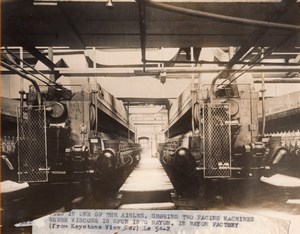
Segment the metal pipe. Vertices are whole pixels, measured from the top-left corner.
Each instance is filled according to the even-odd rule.
[[[130,118],[129,120],[130,116],[129,111],[129,107],[128,105],[126,109],[127,111],[127,122],[128,126],[127,126],[128,140],[130,140]]]
[[[192,98],[191,102],[192,100],[192,105],[191,109],[192,113],[191,117],[192,127],[192,135],[194,138],[195,130],[194,113],[194,103],[196,102],[195,99],[195,95],[196,95],[195,93],[196,91],[194,87],[195,80],[194,76],[194,72],[192,75],[191,87],[191,91],[190,89]],[[191,55],[191,59],[189,60],[193,61],[194,59],[194,52],[193,47],[190,47]],[[194,67],[194,65],[195,64],[191,63],[190,67]]]
[[[265,132],[266,119],[265,106],[265,92],[266,92],[264,79],[265,77],[264,78],[264,74],[263,71],[261,75],[262,77],[262,83],[261,83],[262,85],[260,90],[262,97],[261,95],[262,101],[262,135],[264,138]],[[265,51],[264,48],[261,48],[261,52],[262,52],[261,56],[263,59]]]
[[[153,7],[158,9],[181,14],[198,18],[205,18],[210,19],[216,21],[232,23],[236,23],[240,24],[256,26],[261,27],[273,28],[287,30],[295,30],[300,31],[300,26],[296,25],[286,24],[281,23],[269,22],[258,20],[249,19],[224,15],[212,13],[207,12],[203,11],[189,9],[175,6],[152,1],[150,0],[144,0],[144,4],[148,6]]]
[[[264,83],[300,83],[300,78],[265,78]],[[262,83],[262,80],[260,79],[255,78],[254,81],[254,83]]]
[[[255,108],[253,108],[253,87],[250,87],[250,123],[252,126],[253,122],[253,118],[257,117],[256,116],[252,116],[254,115],[252,114],[256,112],[252,110],[254,109],[255,111]],[[253,143],[256,136],[257,135],[252,133],[254,132],[252,131],[250,131],[251,137],[251,143]],[[254,134],[255,136],[253,136]]]
[[[230,81],[231,85],[232,86],[230,86],[233,93],[234,98],[235,97],[238,97],[239,95],[239,90],[237,85],[237,81],[235,80],[235,76],[229,76],[231,77],[227,79]],[[229,60],[231,61],[234,55],[234,50],[232,46],[230,47],[229,48]]]
[[[300,72],[300,66],[279,67],[275,66],[269,67],[259,67],[251,68],[251,70],[248,68],[242,68],[244,69],[236,68],[232,68],[228,69],[224,68],[213,68],[193,67],[194,68],[188,67],[184,68],[180,67],[164,67],[164,70],[168,73],[200,73],[198,72],[207,73],[213,73],[223,71],[232,72],[237,71],[237,73],[248,72],[252,72],[250,73],[256,72],[260,72],[258,73],[265,72],[280,72],[293,71]],[[160,71],[160,69],[154,68],[150,68],[152,69],[148,69],[145,73],[156,73]],[[139,72],[137,69],[135,72]]]
[[[212,97],[213,94],[216,98],[217,94],[216,93],[217,89],[215,88],[216,82],[220,77],[222,73],[222,72],[223,71],[219,72],[217,76],[213,78],[213,79],[210,86],[210,92],[212,95],[211,95],[210,96],[210,103],[212,103]]]
[[[253,60],[254,64],[249,67],[248,70],[252,69],[255,65],[255,63],[259,63],[260,62],[270,55],[279,48],[283,45],[291,38],[292,38],[295,33],[290,33],[286,36],[285,36],[283,40],[281,40],[281,42],[274,47],[271,47],[267,49],[264,53],[261,52],[254,56]],[[237,79],[243,75],[246,71],[241,72],[238,76],[233,79],[233,81]],[[230,82],[231,85],[232,81],[232,79]],[[223,80],[222,85],[224,82]],[[245,66],[244,64],[243,68]],[[231,77],[227,78],[230,79],[230,78]]]
[[[44,78],[50,82],[55,83],[53,84],[57,84],[58,83],[54,82],[47,77],[41,72],[36,69],[24,60],[22,59],[24,58],[19,58],[15,55],[8,49],[6,47],[5,51],[11,55],[16,59],[20,61],[21,64],[25,63],[24,64],[26,65],[38,74],[39,74],[44,77]],[[21,66],[24,70],[25,71],[29,73],[29,71],[28,71],[23,67]],[[53,72],[50,71],[46,71],[50,74]],[[30,74],[33,75],[33,73]]]
[[[197,64],[211,64],[222,65],[226,65],[230,64],[230,61],[208,61],[204,60],[194,61],[185,61],[167,60],[147,60],[144,62],[149,63],[168,63],[187,64],[192,64],[190,63]],[[292,63],[276,62],[262,62],[256,63],[249,61],[236,61],[235,64],[240,65],[250,65],[254,64],[257,65],[276,66],[297,66],[300,64],[296,63]],[[274,54],[273,52],[272,54]]]
[[[14,63],[12,64],[21,70],[21,71],[26,72],[24,73],[33,77],[39,81],[47,85],[49,84],[45,81],[36,76],[29,71],[25,69],[16,63]],[[20,90],[22,90],[21,88]]]
[[[162,72],[162,68],[154,68],[148,69],[144,72],[143,70],[134,70],[134,68],[126,69],[128,68],[118,69],[107,68],[95,69],[91,68],[76,70],[77,69],[61,68],[57,68],[54,70],[59,71],[60,75],[71,76],[102,76],[119,77],[130,76],[154,76],[158,75]],[[290,66],[280,67],[276,66],[260,67],[254,67],[250,69],[248,68],[238,69],[232,68],[228,69],[224,67],[214,68],[193,67],[193,68],[188,67],[184,68],[180,67],[164,67],[164,71],[168,74],[195,73],[216,73],[222,71],[232,72],[237,71],[240,73],[245,72],[255,73],[268,72],[290,72],[288,71],[296,72],[300,72],[300,65],[296,66]]]
[[[1,61],[1,65],[6,68],[13,71],[17,74],[24,78],[25,79],[31,82],[33,85],[37,93],[38,97],[38,105],[41,106],[42,104],[41,92],[39,87],[36,81],[32,79],[25,74],[21,72],[15,68],[8,64],[3,61]]]
[[[269,66],[283,66],[281,67],[288,66],[295,66],[295,67],[299,66],[299,63],[279,62],[255,62],[255,63],[248,61],[238,61],[234,64],[241,65],[250,65],[248,66],[254,65],[258,66],[262,65]],[[161,60],[146,60],[147,66],[146,64],[146,69],[150,69],[154,67],[158,67],[157,64],[148,64],[151,63],[163,63],[168,64],[172,63],[181,64],[186,64],[188,65],[192,63],[191,61],[175,61],[169,60],[171,61]],[[119,65],[116,65],[112,66],[104,66],[95,70],[99,72],[101,68],[103,71],[110,70],[119,70],[123,68],[124,70],[137,69],[141,67],[141,66],[136,65],[128,66]],[[50,82],[57,85],[57,86],[61,86],[59,84],[55,82],[51,82],[45,75],[46,74],[53,74],[53,71],[47,70],[41,70],[39,71],[33,68],[30,64],[26,63],[27,62],[23,60],[24,64],[25,64],[29,67],[34,70],[30,71],[31,74],[39,74],[41,75]],[[228,62],[220,61],[217,62],[213,61],[209,61],[201,60],[196,64],[209,64],[224,65],[224,67],[229,64],[229,60]],[[1,73],[5,75],[6,74],[12,74],[12,72],[7,70],[2,70]],[[56,68],[55,71],[68,70],[72,70],[69,68]],[[27,68],[23,68],[25,71],[30,70]],[[16,57],[19,61],[20,59]],[[195,63],[197,62],[192,62]]]
[[[272,47],[267,50],[263,55],[262,53],[257,57],[259,58],[256,58],[257,56],[254,57],[254,61],[257,63],[263,60],[264,59],[274,51],[275,51],[276,48],[280,46],[279,45],[276,47]],[[232,80],[231,76],[228,78],[226,79],[230,80],[230,84],[234,81],[236,80],[244,74],[245,74],[247,70],[244,71],[234,78]],[[251,65],[248,69],[248,70],[252,69],[255,65],[254,63],[253,65]],[[224,84],[224,81],[221,83]],[[282,44],[282,43],[283,42],[279,43]],[[244,64],[243,68],[245,66]]]
[[[145,71],[146,51],[146,18],[145,20],[146,14],[145,1],[143,0],[137,0],[139,12],[139,18],[140,34],[141,52],[143,66],[143,70]]]
[[[245,70],[244,69],[246,66],[246,64],[243,64],[242,67],[239,68],[239,70],[236,70],[232,73],[228,75],[227,74],[225,78],[218,86],[224,85],[226,81],[229,81],[229,84],[236,81],[238,78],[248,70],[249,70],[256,65],[255,60],[256,62],[256,56],[255,56],[250,60],[251,62],[252,64]],[[227,70],[230,69],[232,69],[235,64],[231,64],[227,66]],[[217,79],[222,77],[222,75],[227,71],[225,71],[221,73],[216,77]],[[240,72],[238,71],[244,71],[236,77],[235,75],[238,73]],[[232,61],[232,60],[233,59],[229,60]],[[254,63],[252,63],[253,62],[254,60]]]
[[[54,81],[53,81],[43,74],[46,73],[53,74],[53,71],[43,71],[43,73],[36,69],[24,60],[22,56],[22,59],[20,55],[20,59],[7,48],[5,48],[5,51],[16,59],[18,59],[19,60],[21,65],[24,63],[26,65],[38,74],[40,75],[50,83],[52,83],[56,86],[62,89],[70,98],[71,96],[62,85],[59,84]],[[48,85],[48,83],[42,80],[37,77],[30,71],[30,72],[26,70],[22,65],[21,68],[21,69],[28,74],[29,74],[42,82]],[[2,73],[5,74],[5,73],[6,72]],[[57,90],[55,87],[54,88]]]

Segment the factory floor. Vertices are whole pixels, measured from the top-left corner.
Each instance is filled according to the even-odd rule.
[[[204,210],[220,210],[245,212],[245,213],[270,217],[287,220],[291,221],[289,231],[290,234],[298,234],[300,229],[300,188],[294,188],[276,187],[259,181],[241,182],[231,182],[227,185],[216,183],[211,183],[207,185],[208,193],[206,197]],[[45,187],[35,188],[30,188],[26,186],[18,191],[2,194],[2,216],[2,233],[31,233],[31,227],[15,227],[14,224],[24,221],[28,221],[56,211],[65,211],[63,195],[59,192],[61,189]],[[158,159],[147,156],[142,162],[140,167],[147,168],[148,178],[155,178],[151,173],[156,170],[156,174],[165,178],[166,175],[160,170],[149,169],[151,163],[157,165]],[[105,209],[110,207],[109,200],[103,197],[99,197],[96,202],[90,202],[86,207],[84,202],[80,206],[72,208]],[[75,195],[81,195],[85,192],[80,190],[80,186],[77,186]],[[125,183],[122,190],[127,190],[133,188]],[[168,208],[175,209],[177,208],[168,205]]]
[[[233,198],[231,202],[225,201],[224,202],[223,197],[219,196],[213,197],[206,208],[208,210],[217,210],[232,211],[243,212],[248,214],[280,219],[290,221],[289,234],[298,234],[300,229],[300,193],[299,189],[294,189],[278,188],[266,185],[260,182],[258,185],[257,192],[249,190],[250,197],[239,197],[238,194],[248,193],[241,190],[236,190],[237,195]]]

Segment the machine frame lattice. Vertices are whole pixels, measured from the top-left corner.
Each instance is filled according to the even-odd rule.
[[[203,127],[203,135],[204,175],[205,178],[222,178],[231,176],[231,138],[230,115],[230,106],[227,104],[205,104],[202,109]]]
[[[19,182],[47,182],[48,180],[47,150],[47,143],[46,120],[46,111],[45,106],[28,106],[23,107],[17,107],[18,145],[18,178]]]

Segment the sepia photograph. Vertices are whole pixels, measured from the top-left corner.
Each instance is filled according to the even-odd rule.
[[[300,229],[300,0],[1,0],[1,74],[0,83],[1,129],[0,234],[130,233],[235,234],[241,233],[262,234],[298,234]]]

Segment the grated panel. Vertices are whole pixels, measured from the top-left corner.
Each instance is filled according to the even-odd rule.
[[[17,107],[18,127],[18,174],[19,182],[44,182],[48,181],[47,164],[47,146],[46,127],[46,123],[45,106],[32,106],[28,107]]]
[[[204,135],[203,139],[204,151],[204,177],[211,177],[215,178],[222,177],[231,177],[231,171],[230,169],[231,165],[231,143],[230,118],[230,108],[228,104],[207,104],[203,106],[203,131]]]

